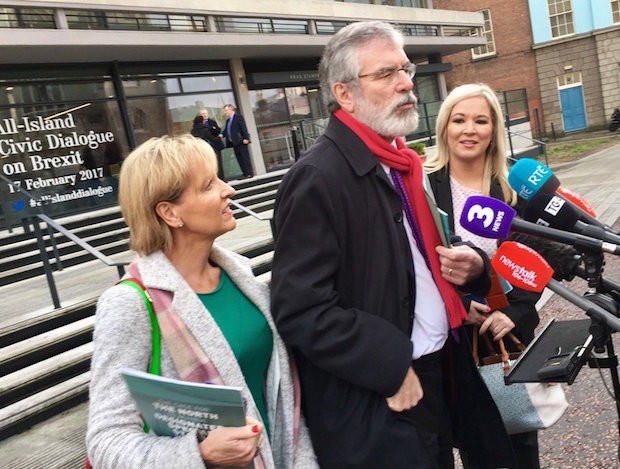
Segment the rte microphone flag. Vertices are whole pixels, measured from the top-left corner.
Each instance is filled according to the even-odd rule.
[[[528,200],[541,190],[546,193],[554,193],[560,186],[559,180],[547,166],[535,160],[527,158],[521,158],[512,166],[508,176],[508,182],[521,198]]]

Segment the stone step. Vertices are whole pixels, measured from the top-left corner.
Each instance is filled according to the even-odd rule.
[[[15,434],[64,410],[72,407],[88,398],[88,389],[90,378],[90,370],[22,400],[0,409],[0,440]]]
[[[96,317],[93,315],[29,338],[4,347],[0,351],[0,377],[9,374],[43,360],[76,347],[92,340],[92,332]]]
[[[88,370],[93,350],[93,342],[89,342],[43,360],[4,376],[0,377],[0,399],[5,406],[26,398],[26,397]]]

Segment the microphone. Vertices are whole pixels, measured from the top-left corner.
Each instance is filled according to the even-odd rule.
[[[528,201],[538,192],[542,190],[545,193],[554,193],[560,186],[560,181],[553,173],[551,169],[535,160],[527,158],[521,158],[511,168],[508,175],[508,181],[511,187],[517,192],[518,196]]]
[[[553,270],[541,255],[532,249],[522,244],[506,240],[500,247],[491,261],[491,265],[497,273],[514,286],[528,291],[541,292],[546,287],[553,291],[557,294],[585,311],[588,316],[594,317],[602,321],[614,330],[620,331],[620,319],[596,304],[568,289],[552,278]]]
[[[557,280],[566,280],[571,281],[575,276],[579,274],[580,265],[582,261],[582,255],[572,246],[542,238],[521,233],[513,232],[508,236],[507,240],[521,243],[535,250],[547,261],[554,271],[553,278]]]
[[[604,241],[579,234],[572,233],[528,222],[515,217],[517,213],[513,208],[501,201],[490,197],[473,195],[469,197],[465,202],[460,219],[461,226],[476,235],[488,238],[505,238],[511,230],[549,239],[574,246],[580,251],[589,252],[606,252],[616,255],[620,255],[620,246]]]
[[[593,208],[582,196],[571,190],[567,188],[561,187],[556,188],[556,194],[562,196],[567,200],[573,203],[574,205],[590,215],[595,218],[598,218]]]
[[[537,161],[528,158],[524,158],[517,161],[512,167],[508,175],[508,181],[510,185],[517,193],[520,197],[529,202],[538,193],[555,194],[560,186],[559,180],[548,167]],[[601,228],[614,233],[610,227],[602,223],[587,211],[582,210],[580,207],[567,201],[578,211],[580,220],[584,222]]]
[[[620,236],[605,230],[597,226],[590,225],[581,221],[579,212],[574,206],[563,197],[558,195],[539,192],[533,196],[523,211],[523,218],[527,221],[562,230],[574,232],[616,244],[620,244]]]

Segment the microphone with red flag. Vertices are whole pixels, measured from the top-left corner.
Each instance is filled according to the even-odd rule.
[[[597,216],[593,208],[582,196],[575,192],[567,188],[562,187],[558,187],[555,192],[568,201],[573,203],[574,205],[596,219]]]
[[[534,250],[522,244],[506,240],[500,247],[491,261],[491,265],[497,273],[514,286],[524,290],[540,292],[546,287],[585,311],[587,315],[594,317],[603,321],[614,330],[620,331],[620,319],[596,304],[568,289],[559,282],[552,278],[553,270],[544,258]]]

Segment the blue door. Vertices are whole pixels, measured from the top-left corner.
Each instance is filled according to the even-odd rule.
[[[561,105],[564,131],[569,132],[586,129],[586,119],[583,95],[583,90],[582,86],[577,86],[573,87],[567,88],[560,90],[560,101]]]

